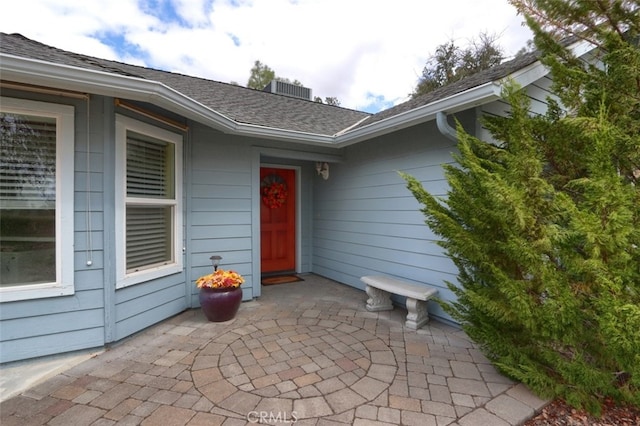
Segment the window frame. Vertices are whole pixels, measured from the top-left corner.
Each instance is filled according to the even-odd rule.
[[[115,192],[115,209],[116,213],[115,222],[116,272],[116,290],[140,283],[182,272],[184,268],[183,263],[183,221],[182,178],[182,154],[183,136],[127,116],[116,114],[115,139],[116,143]],[[137,133],[169,143],[174,144],[174,198],[164,199],[137,197],[127,197],[127,134],[128,130]],[[126,213],[127,205],[139,207],[149,206],[154,207],[172,207],[172,222],[171,237],[173,241],[171,246],[173,261],[169,263],[148,268],[133,272],[127,272],[126,221]]]
[[[33,284],[28,284],[5,287],[0,287],[0,302],[7,302],[73,295],[75,293],[74,278],[75,267],[74,262],[74,189],[75,121],[75,110],[74,106],[24,99],[1,97],[0,112],[55,118],[56,122],[56,181],[55,220],[56,282]]]

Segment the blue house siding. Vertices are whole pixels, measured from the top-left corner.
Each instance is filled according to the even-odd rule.
[[[188,308],[185,293],[184,273],[179,273],[148,282],[138,284],[116,291],[115,311],[116,315],[116,325],[115,340],[119,340],[160,321],[183,311]]]
[[[71,351],[99,347],[105,345],[104,308],[104,258],[103,233],[104,223],[102,190],[103,184],[103,123],[102,119],[103,103],[102,98],[93,96],[89,102],[90,120],[87,126],[87,100],[7,90],[3,90],[3,96],[71,105],[75,108],[74,121],[75,130],[74,213],[74,295],[3,303],[0,307],[0,363]],[[89,130],[90,140],[88,148],[87,130]],[[86,264],[92,258],[92,265]]]
[[[317,182],[314,189],[314,272],[364,290],[360,277],[372,274],[384,274],[437,287],[441,297],[450,300],[453,296],[446,286],[445,281],[456,282],[457,269],[436,243],[436,238],[426,225],[418,203],[408,190],[397,171],[403,171],[419,179],[428,191],[436,195],[445,195],[448,187],[443,174],[442,163],[452,163],[451,153],[456,151],[455,143],[442,136],[432,122],[346,148],[346,162],[332,167],[330,180]],[[433,316],[450,319],[435,302],[428,307]]]
[[[11,349],[6,349],[7,354],[3,353],[2,363],[58,354],[103,346],[103,334],[95,329],[79,329],[66,332],[60,332],[28,337],[22,336],[18,339],[9,341],[3,341],[2,345],[3,347],[2,351],[5,352],[5,347],[11,347]],[[82,316],[74,317],[73,318],[74,322],[82,321]],[[37,323],[48,320],[48,316],[42,316],[42,320]],[[63,325],[57,329],[61,330],[65,327]]]
[[[243,285],[243,300],[250,300],[260,295],[261,288],[260,277],[259,235],[260,182],[258,170],[263,165],[278,167],[293,167],[300,171],[298,192],[299,212],[299,272],[311,271],[312,245],[313,181],[320,178],[315,175],[315,161],[295,159],[298,155],[303,158],[326,155],[336,151],[324,148],[302,148],[289,144],[227,135],[194,123],[191,132],[192,143],[186,170],[188,177],[188,206],[187,254],[190,264],[187,276],[192,307],[199,307],[198,290],[195,286],[195,279],[212,271],[210,256],[216,254],[223,257],[221,267],[235,270],[243,275],[246,281]],[[292,153],[292,147],[297,153],[278,158],[278,153]]]
[[[194,282],[198,277],[212,272],[210,256],[215,254],[223,257],[221,268],[232,269],[243,275],[245,282],[242,287],[244,301],[254,298],[254,278],[252,274],[252,176],[251,172],[252,158],[251,146],[246,141],[194,124],[191,136],[193,143],[186,173],[189,174],[190,186],[188,190],[190,200],[189,223],[187,250],[191,262],[188,277],[189,282],[190,306],[199,307],[198,292]]]
[[[446,286],[446,282],[457,283],[458,269],[437,244],[437,238],[426,225],[419,205],[396,172],[401,171],[416,177],[431,194],[444,197],[449,189],[441,165],[455,162],[451,154],[457,151],[456,143],[447,139],[437,130],[434,122],[404,130],[347,148],[345,157],[347,161],[332,168],[330,181],[316,183],[314,191],[315,216],[314,223],[314,272],[364,290],[360,276],[374,274],[387,274],[438,288],[440,298],[447,301],[455,301],[456,297]],[[504,101],[497,101],[456,115],[466,130],[485,140],[491,140],[491,136],[476,118],[482,115],[507,115],[510,106]],[[542,113],[546,111],[551,80],[546,76],[526,88],[533,113]],[[445,320],[453,320],[436,303],[430,303],[429,309],[432,315]],[[402,298],[395,298],[402,304]]]
[[[300,214],[299,219],[301,222],[299,228],[301,234],[300,242],[301,246],[299,263],[300,265],[300,273],[306,273],[312,271],[313,253],[313,222],[314,218],[313,197],[313,185],[314,181],[321,180],[321,177],[317,176],[315,169],[315,164],[298,162],[293,165],[300,165],[301,169],[300,181],[302,186],[299,191],[300,199]]]

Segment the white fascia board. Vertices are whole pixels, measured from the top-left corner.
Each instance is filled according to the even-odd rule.
[[[586,40],[579,40],[568,47],[572,54],[578,58],[596,49],[597,47],[596,45]]]
[[[258,150],[261,155],[298,160],[321,162],[340,163],[344,162],[344,157],[340,154],[336,154],[322,153],[310,151],[303,151],[287,149],[266,147],[264,146],[256,146],[255,149]]]
[[[0,53],[0,71],[3,80],[20,83],[115,97],[152,103],[219,130],[225,133],[247,136],[325,146],[334,144],[334,138],[330,136],[272,128],[248,124],[239,123],[161,83],[155,81],[58,64],[8,55]]]
[[[500,80],[501,87],[507,82],[512,81],[516,83],[523,88],[528,86],[534,82],[545,76],[549,73],[549,69],[538,61],[535,62],[519,70]]]
[[[373,123],[339,136],[335,138],[336,146],[343,147],[419,124],[436,119],[437,112],[444,112],[449,114],[468,109],[499,99],[502,87],[500,83],[490,82],[454,95]]]
[[[514,72],[501,80],[487,83],[409,111],[379,121],[352,131],[346,130],[335,136],[336,146],[343,147],[386,134],[408,127],[428,121],[434,120],[438,112],[449,114],[481,105],[501,98],[502,87],[509,81],[513,81],[523,88],[527,86],[549,74],[549,69],[538,60],[528,66]],[[574,56],[581,57],[598,47],[585,40],[581,40],[568,47]]]
[[[47,62],[8,55],[0,54],[0,68],[2,79],[17,82],[124,98],[152,103],[229,134],[292,142],[308,145],[328,146],[340,148],[429,121],[434,120],[438,112],[452,113],[472,108],[501,98],[502,85],[508,80],[512,80],[524,87],[547,74],[548,70],[538,61],[497,82],[489,82],[471,89],[353,130],[344,131],[332,136],[239,123],[168,87],[161,83],[154,81]],[[569,48],[578,56],[586,53],[595,47],[591,44],[582,40]]]
[[[231,130],[235,129],[235,123],[230,119],[184,96],[172,89],[160,83],[144,79],[52,63],[8,55],[0,55],[0,69],[2,73],[2,79],[21,83],[70,90],[78,92],[118,97],[162,105],[172,105],[171,111],[189,112],[190,118],[205,117],[216,123],[215,127],[223,130]]]
[[[239,135],[294,142],[310,145],[333,146],[335,143],[335,138],[331,136],[291,130],[284,130],[276,128],[240,123],[236,123],[236,130],[234,133]]]
[[[521,87],[527,87],[527,86],[549,74],[550,70],[538,60],[528,66],[516,71],[507,77],[503,78],[501,81],[502,84],[509,80],[513,80]],[[572,44],[568,48],[572,53],[572,54],[579,58],[595,49],[595,45],[587,41],[582,40]]]

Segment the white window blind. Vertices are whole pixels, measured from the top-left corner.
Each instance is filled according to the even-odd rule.
[[[172,221],[172,207],[138,207],[128,206],[126,221],[127,271],[133,272],[145,267],[152,267],[166,264],[172,261],[172,241],[171,237]]]
[[[168,264],[174,262],[172,237],[174,210],[173,202],[175,191],[174,167],[175,161],[174,144],[131,131],[127,131],[126,183],[127,201],[126,222],[126,268],[129,273]],[[160,200],[168,201],[170,205],[154,205]]]
[[[3,209],[55,209],[56,165],[56,119],[49,117],[40,117],[16,114],[8,114],[2,113],[0,117],[0,197]]]
[[[173,144],[160,141],[154,141],[149,138],[128,131],[127,146],[127,196],[131,197],[168,198],[173,198],[173,165],[174,161]]]

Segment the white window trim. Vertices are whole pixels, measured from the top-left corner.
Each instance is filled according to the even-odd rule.
[[[5,302],[45,298],[71,295],[75,293],[74,282],[74,135],[74,106],[3,97],[0,103],[0,110],[4,112],[56,118],[56,216],[55,221],[56,243],[56,282],[48,283],[19,285],[0,288],[0,302]]]
[[[183,244],[182,177],[182,149],[183,139],[181,135],[165,130],[156,127],[122,115],[116,114],[116,157],[115,178],[116,192],[115,196],[116,266],[116,285],[117,289],[148,281],[183,271],[183,261],[182,248]],[[147,201],[143,199],[127,198],[126,191],[126,176],[127,134],[129,130],[168,142],[173,143],[175,147],[175,202],[170,202],[174,207],[174,226],[172,231],[173,245],[173,263],[159,266],[127,274],[126,265],[126,202]],[[153,205],[163,205],[163,200],[154,200]]]

